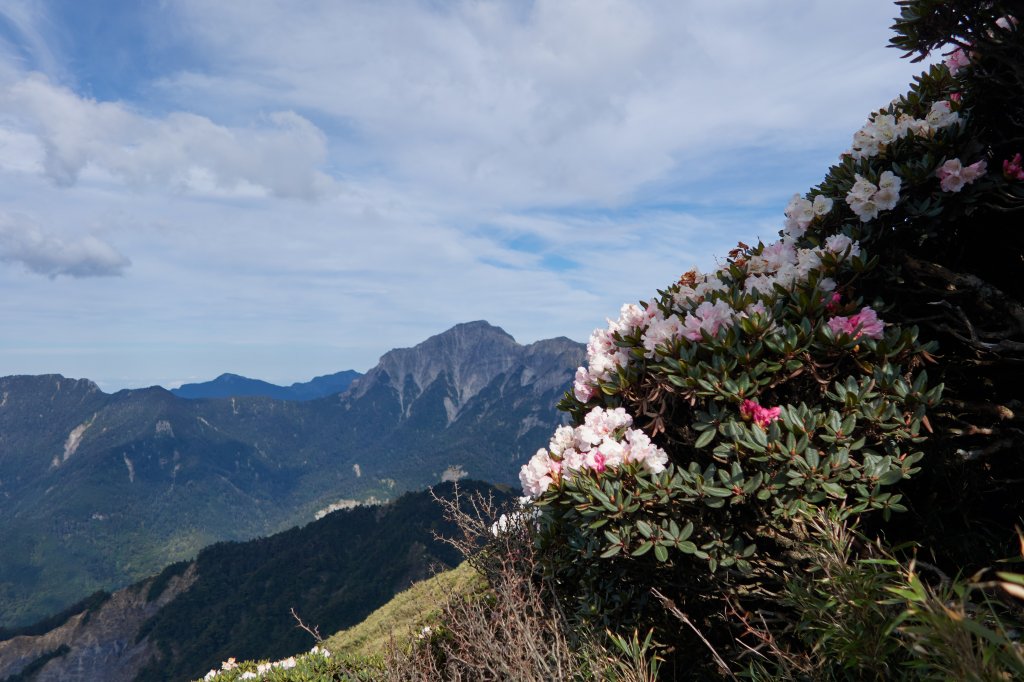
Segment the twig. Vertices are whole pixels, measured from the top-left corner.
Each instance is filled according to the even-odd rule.
[[[683,612],[678,609],[674,602],[655,588],[651,588],[651,593],[661,601],[664,607],[678,619],[692,629],[710,651],[720,669],[730,677],[730,679],[738,681],[736,676],[710,643]]]
[[[313,636],[317,643],[318,644],[322,643],[323,639],[319,632],[318,626],[313,626],[312,628],[305,624],[296,611],[294,607],[290,607],[291,616],[297,621],[297,626],[306,631]]]

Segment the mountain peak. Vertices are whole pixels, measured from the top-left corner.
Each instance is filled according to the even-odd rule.
[[[458,324],[411,348],[394,349],[382,356],[377,366],[369,371],[354,387],[352,394],[357,399],[379,384],[389,385],[397,394],[403,413],[407,413],[413,401],[440,377],[445,376],[450,383],[453,394],[446,406],[451,420],[461,407],[500,374],[508,371],[522,361],[523,349],[510,334],[486,321],[480,320]]]

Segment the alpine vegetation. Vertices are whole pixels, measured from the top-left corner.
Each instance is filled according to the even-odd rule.
[[[947,58],[916,78],[909,91],[872,114],[819,185],[788,202],[777,241],[737,245],[713,272],[688,271],[644,303],[623,305],[617,318],[591,335],[586,360],[559,406],[571,417],[520,471],[525,507],[475,524],[477,541],[460,546],[492,586],[487,595],[452,596],[431,629],[386,656],[387,679],[755,679],[759,680],[1024,679],[1024,411],[1020,387],[1024,382],[1024,37],[1017,3],[998,0],[901,0],[891,45],[919,62],[936,50]]]
[[[822,184],[789,201],[777,242],[737,246],[714,273],[691,270],[647,302],[623,305],[618,318],[590,336],[587,362],[559,407],[573,417],[522,469],[519,480],[537,510],[540,573],[572,622],[604,631],[650,630],[675,676],[755,674],[820,678],[932,674],[953,659],[968,667],[981,659],[1000,674],[1024,671],[1020,642],[1009,623],[1020,622],[1021,576],[1005,571],[959,583],[958,600],[982,602],[963,630],[975,655],[917,644],[936,632],[908,627],[911,601],[935,597],[915,567],[915,551],[934,561],[935,589],[1014,555],[1020,513],[1023,432],[1018,397],[1024,359],[1024,310],[1021,306],[1024,196],[1020,158],[1024,127],[1024,38],[1006,2],[902,1],[893,46],[920,58],[946,45],[950,58],[918,77],[909,92],[871,115]],[[837,634],[816,619],[835,605],[800,598],[837,552],[860,573],[882,575],[874,589],[855,596],[869,610],[881,600],[879,634],[895,644],[888,656],[823,657]],[[913,543],[892,549],[886,537]]]

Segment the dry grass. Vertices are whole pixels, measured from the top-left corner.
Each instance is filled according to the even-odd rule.
[[[486,588],[486,582],[478,571],[465,562],[454,569],[442,572],[403,591],[368,616],[365,620],[351,628],[339,632],[325,640],[324,646],[336,654],[348,656],[381,656],[392,642],[412,639],[423,627],[436,623],[441,611],[439,605],[452,595],[465,595],[478,594]]]

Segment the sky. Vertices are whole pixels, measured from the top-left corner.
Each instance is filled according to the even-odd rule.
[[[345,369],[367,370],[390,348],[411,346],[460,322],[486,319],[525,343],[560,335],[584,341],[625,303],[649,298],[694,265],[708,270],[738,241],[774,240],[788,199],[818,183],[870,113],[903,92],[921,68],[886,46],[897,7],[885,0],[183,0],[3,0],[0,14],[0,375],[56,373],[95,380],[104,391],[207,380],[228,371],[285,385]]]

